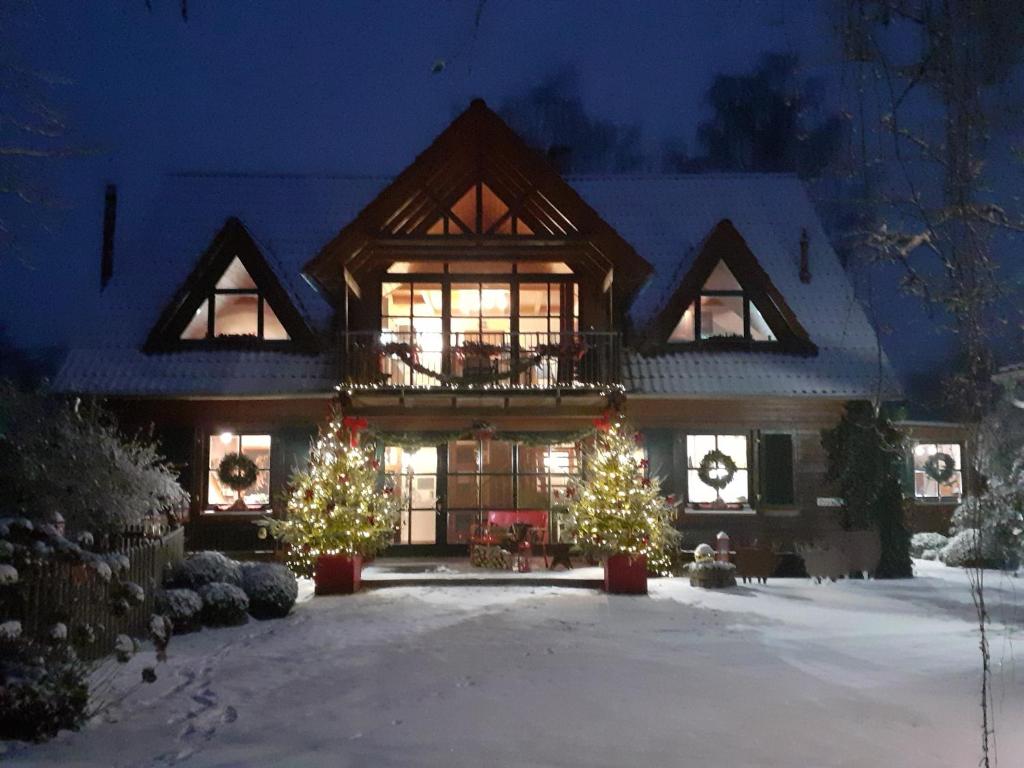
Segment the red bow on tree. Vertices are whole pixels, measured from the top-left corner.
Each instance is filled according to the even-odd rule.
[[[610,415],[610,411],[605,410],[600,418],[594,420],[594,425],[598,431],[605,432],[609,431],[612,425]]]
[[[350,444],[353,448],[359,444],[359,440],[358,433],[368,427],[368,422],[364,417],[350,416],[345,416],[342,421],[343,425],[350,433]]]

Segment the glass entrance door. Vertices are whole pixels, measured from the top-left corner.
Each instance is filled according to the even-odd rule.
[[[394,479],[396,493],[402,502],[402,513],[394,544],[439,544],[437,537],[438,495],[437,475],[438,453],[436,446],[408,449],[392,446],[385,449],[385,472]]]

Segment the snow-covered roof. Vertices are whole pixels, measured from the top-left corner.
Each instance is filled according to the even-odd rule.
[[[704,175],[571,177],[568,181],[656,270],[632,303],[629,314],[634,325],[641,330],[661,310],[690,267],[707,235],[725,218],[732,223],[819,350],[816,357],[773,353],[686,350],[649,357],[628,354],[627,386],[639,392],[702,396],[729,395],[871,397],[880,389],[883,397],[899,397],[900,387],[884,352],[880,354],[876,335],[800,181],[795,176],[775,174],[708,174]],[[799,280],[800,238],[806,229],[811,282],[804,283]]]
[[[276,352],[210,351],[147,356],[140,351],[152,327],[229,217],[236,217],[246,226],[294,303],[315,330],[327,331],[332,311],[327,301],[301,276],[302,267],[391,181],[384,177],[188,173],[166,176],[152,213],[118,246],[113,279],[102,295],[100,316],[93,323],[83,322],[81,334],[54,384],[57,390],[115,394],[187,394],[246,395],[330,391],[332,365],[327,359]],[[693,259],[698,246],[720,220],[730,219],[820,351],[815,358],[772,353],[680,351],[651,358],[628,355],[627,383],[637,391],[683,395],[811,395],[837,397],[871,396],[877,389],[879,365],[876,337],[798,179],[789,176],[744,174],[678,176],[577,176],[566,180],[656,271],[634,299],[630,312],[633,323],[640,327],[658,311]],[[811,283],[801,283],[798,276],[800,235],[808,230]],[[883,394],[894,397],[899,388],[883,354]]]

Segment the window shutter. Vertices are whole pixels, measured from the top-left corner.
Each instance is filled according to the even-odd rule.
[[[793,504],[795,500],[793,469],[793,442],[791,434],[774,434],[761,435],[761,464],[762,472],[763,504],[775,506]]]
[[[660,479],[660,489],[663,494],[669,494],[674,493],[675,484],[673,480],[673,434],[670,430],[657,429],[643,431],[646,451],[649,462],[650,477]]]

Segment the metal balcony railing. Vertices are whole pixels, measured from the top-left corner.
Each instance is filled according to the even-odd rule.
[[[342,377],[344,383],[385,388],[513,389],[546,390],[578,388],[596,389],[621,382],[621,334],[613,332],[533,333],[429,333],[378,331],[348,331],[340,333]]]

